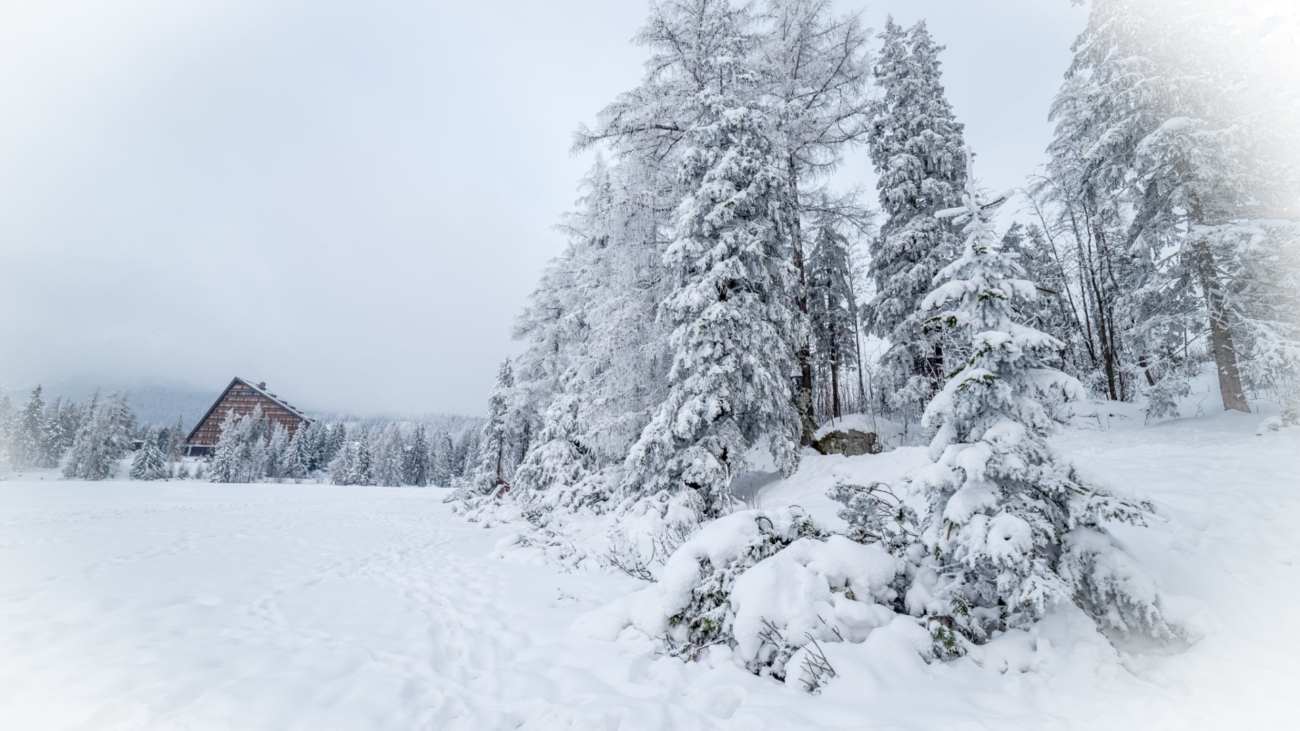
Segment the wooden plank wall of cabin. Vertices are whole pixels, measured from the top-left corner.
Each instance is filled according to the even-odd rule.
[[[221,399],[217,406],[194,434],[194,438],[189,443],[193,445],[215,445],[219,439],[221,426],[228,413],[233,410],[237,415],[244,415],[252,412],[257,406],[261,406],[263,415],[273,424],[281,424],[287,429],[291,438],[302,421],[301,418],[255,390],[241,384],[235,384]]]

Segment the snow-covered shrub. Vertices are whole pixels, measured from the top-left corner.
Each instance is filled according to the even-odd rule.
[[[1188,396],[1191,390],[1190,385],[1185,378],[1170,376],[1160,380],[1146,392],[1147,402],[1145,409],[1145,417],[1147,422],[1167,418],[1175,418],[1180,415],[1178,404],[1179,400]]]
[[[1074,601],[1104,629],[1123,636],[1139,634],[1165,641],[1185,637],[1185,630],[1171,623],[1165,615],[1166,599],[1152,576],[1134,559],[1122,550],[1106,532],[1094,529],[1078,528],[1062,535],[1063,552],[1058,563],[1058,571],[1072,588]]]
[[[915,511],[910,507],[886,484],[878,482],[867,486],[837,483],[827,495],[844,506],[837,514],[850,525],[845,535],[851,540],[864,544],[877,543],[892,554],[900,554],[916,543],[919,535],[918,517]]]
[[[823,537],[826,533],[802,510],[790,508],[770,511],[754,510],[738,512],[713,521],[678,549],[665,565],[661,583],[666,598],[667,638],[671,655],[694,659],[705,646],[732,643],[732,625],[736,615],[730,602],[733,585],[741,574],[797,540],[808,536]]]
[[[617,523],[610,536],[610,547],[604,557],[605,564],[628,575],[646,580],[655,580],[657,571],[697,532],[705,520],[699,499],[692,491],[673,495],[663,491],[640,499],[629,499],[612,511],[611,516]]]
[[[735,655],[751,672],[785,678],[786,666],[795,651],[812,641],[863,641],[872,630],[890,622],[895,614],[888,606],[897,596],[891,585],[898,569],[897,561],[881,547],[860,544],[838,535],[799,538],[734,578],[728,601],[732,616],[730,633]]]
[[[809,665],[798,679],[813,689],[829,674],[800,650],[812,642],[863,641],[873,629],[891,623],[897,615],[889,606],[899,598],[892,584],[900,566],[881,546],[866,545],[826,532],[798,507],[738,512],[706,524],[668,559],[657,583],[586,616],[581,623],[591,636],[614,640],[628,627],[663,642],[666,653],[688,660],[698,659],[706,648],[724,647],[733,659],[753,673],[783,679],[792,668]]]

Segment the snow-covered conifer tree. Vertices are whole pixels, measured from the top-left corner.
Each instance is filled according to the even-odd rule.
[[[168,432],[167,436],[166,453],[166,457],[172,461],[179,461],[183,455],[185,448],[185,444],[187,435],[183,428],[182,416],[178,415],[176,420]]]
[[[72,434],[65,434],[65,424],[63,417],[65,407],[62,397],[56,397],[54,401],[48,406],[44,415],[40,438],[38,466],[44,468],[58,467],[70,441]]]
[[[0,463],[7,462],[11,441],[11,434],[14,424],[14,412],[12,403],[7,395],[0,394]]]
[[[941,82],[939,54],[943,49],[933,42],[923,21],[906,31],[890,18],[882,35],[883,45],[873,71],[881,93],[874,112],[868,147],[879,178],[880,207],[886,219],[872,244],[868,274],[875,283],[876,295],[864,308],[864,322],[872,333],[888,341],[889,348],[881,359],[882,374],[889,397],[889,406],[907,416],[918,415],[925,403],[942,386],[946,358],[940,333],[928,329],[919,305],[932,286],[933,277],[959,253],[960,238],[948,221],[934,218],[934,212],[958,205],[967,174],[964,155],[963,127],[955,118]]]
[[[847,368],[857,365],[857,306],[852,284],[853,275],[849,240],[832,225],[824,225],[817,230],[807,265],[807,307],[814,351],[814,362],[829,375],[827,387],[823,390],[829,401],[827,412],[837,419],[843,412],[843,376]]]
[[[320,450],[315,462],[315,468],[322,469],[327,469],[337,455],[348,438],[346,426],[342,423],[336,422],[327,426],[323,426],[323,431],[320,441]]]
[[[451,433],[444,428],[432,439],[431,452],[431,462],[430,483],[436,486],[443,487],[449,486],[453,477],[458,475],[456,448]]]
[[[295,481],[306,478],[311,473],[312,456],[314,436],[318,433],[314,431],[315,423],[298,427],[290,440],[286,454],[284,476]]]
[[[511,401],[514,394],[514,378],[510,360],[505,360],[500,366],[495,387],[489,395],[487,420],[483,426],[480,450],[473,477],[474,490],[478,494],[488,494],[508,485],[508,479],[512,476],[515,465],[512,460],[516,452],[518,437],[513,431]]]
[[[402,484],[421,487],[429,485],[430,465],[430,447],[425,424],[417,424],[413,432],[410,443],[405,449],[402,464]]]
[[[289,442],[288,430],[282,424],[276,423],[271,429],[270,437],[267,443],[265,465],[265,477],[277,482],[288,476]]]
[[[11,432],[11,468],[20,469],[39,465],[44,432],[45,407],[41,386],[37,385],[33,390],[27,402],[14,417]]]
[[[237,434],[240,417],[232,410],[227,411],[220,426],[218,441],[213,450],[209,468],[207,471],[210,481],[218,483],[235,483],[241,473],[240,460],[240,446]]]
[[[931,445],[933,463],[916,474],[912,484],[924,492],[925,509],[920,517],[921,539],[935,572],[920,572],[906,599],[911,610],[927,617],[939,656],[961,655],[969,643],[983,643],[1002,630],[1027,627],[1056,602],[1075,602],[1107,631],[1147,633],[1166,640],[1179,631],[1163,617],[1161,593],[1103,527],[1107,520],[1141,522],[1150,506],[1143,501],[1123,498],[1090,481],[1045,442],[1056,423],[1040,399],[1051,393],[1060,398],[1082,398],[1079,382],[1046,365],[1060,342],[1024,324],[1019,306],[1033,301],[1037,292],[1013,257],[1004,252],[989,217],[995,205],[982,203],[968,181],[963,208],[942,212],[965,224],[966,243],[963,255],[939,273],[939,286],[922,303],[936,322],[967,339],[969,356],[927,408],[924,421],[937,432]],[[1124,566],[1122,571],[1100,571],[1099,565]]]
[[[360,429],[358,433],[348,435],[329,466],[330,482],[337,485],[374,485],[372,469],[373,457],[371,436],[367,430]],[[335,428],[343,429],[343,425],[339,424]]]
[[[538,495],[543,492],[553,493],[556,502],[570,508],[575,498],[571,493],[573,488],[591,472],[592,460],[590,452],[577,437],[579,405],[577,397],[564,395],[553,401],[545,416],[545,420],[536,445],[516,471],[514,484],[524,494]],[[577,497],[578,501],[592,497]]]
[[[380,431],[374,442],[372,467],[373,483],[382,486],[400,486],[404,484],[404,462],[405,442],[399,424],[394,422],[389,424]]]
[[[642,492],[693,490],[708,516],[731,510],[730,480],[745,467],[745,451],[764,440],[782,470],[794,470],[802,425],[791,391],[790,376],[798,370],[795,352],[803,337],[802,321],[793,299],[796,275],[791,259],[788,224],[792,201],[770,138],[770,123],[761,110],[745,105],[753,79],[742,64],[747,52],[739,13],[724,6],[662,19],[671,31],[707,35],[717,45],[693,60],[718,85],[701,88],[685,99],[696,121],[688,131],[680,175],[689,193],[677,209],[673,240],[663,258],[674,279],[661,314],[672,326],[673,363],[668,396],[628,456],[626,469],[632,488]]]
[[[168,466],[165,455],[157,444],[159,435],[156,430],[151,429],[147,433],[140,448],[134,454],[129,474],[132,479],[149,481],[168,478],[169,474]]]
[[[128,428],[135,420],[125,396],[112,393],[101,399],[96,392],[85,408],[86,413],[76,435],[63,470],[64,477],[69,479],[102,480],[113,477],[117,467],[117,461],[129,451],[131,444]]]
[[[258,405],[252,412],[242,415],[229,411],[223,420],[218,441],[214,449],[208,474],[211,482],[228,482],[251,483],[266,477],[270,452],[268,443],[271,437],[268,426]]]

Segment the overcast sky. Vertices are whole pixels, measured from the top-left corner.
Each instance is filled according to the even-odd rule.
[[[234,375],[262,381],[307,409],[480,413],[499,360],[519,350],[509,327],[544,266],[565,244],[553,226],[574,201],[576,183],[590,160],[569,154],[572,131],[640,77],[644,51],[629,42],[645,16],[645,3],[633,0],[557,0],[520,2],[188,0],[3,0],[0,4],[0,382],[9,387],[74,378],[118,385],[156,381],[219,389]],[[891,0],[841,3],[878,29],[889,12],[904,25],[925,17],[943,45],[947,90],[980,160],[976,171],[990,189],[1018,186],[1041,162],[1050,131],[1045,116],[1086,13],[1066,0]],[[858,153],[839,177],[873,185],[868,161]]]

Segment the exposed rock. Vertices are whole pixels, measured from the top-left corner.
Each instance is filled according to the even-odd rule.
[[[822,454],[842,454],[846,456],[856,456],[866,454],[876,454],[883,451],[877,440],[876,434],[850,429],[845,431],[832,431],[815,441],[812,446]]]

